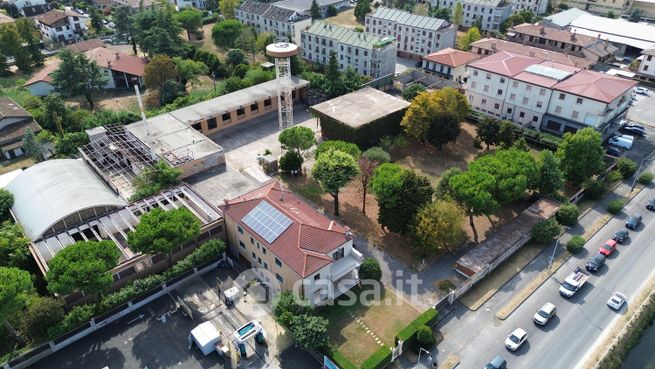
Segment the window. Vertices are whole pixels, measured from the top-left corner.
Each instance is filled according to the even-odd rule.
[[[318,275],[317,273],[314,277],[314,281],[316,281],[320,280],[320,272]]]
[[[277,258],[275,258],[275,262],[278,267],[282,267],[282,262]]]
[[[582,104],[583,100],[582,98],[577,98],[576,100],[576,104]]]
[[[500,83],[503,84],[505,83],[505,78],[500,78]]]
[[[491,79],[491,74],[487,73],[486,75],[486,79],[489,80]]]
[[[533,116],[532,120],[533,122],[537,122],[538,121],[538,117],[537,116]]]
[[[518,83],[517,81],[513,81],[512,86],[512,87],[516,88],[518,87]]]
[[[474,70],[473,73],[474,76],[477,76],[478,75],[478,71],[476,70]]]
[[[195,123],[191,125],[193,129],[197,130],[195,131],[200,131],[202,130],[201,125],[200,123]]]
[[[471,81],[471,88],[474,89],[476,88],[477,84],[474,80],[472,83]]]
[[[239,233],[242,234],[243,234],[243,229],[239,226],[237,226],[238,230]]]
[[[542,108],[543,105],[541,101],[539,101],[536,103],[536,107],[538,108]]]
[[[267,269],[268,269],[268,266],[266,262],[262,263],[264,264],[264,268]]]
[[[262,251],[265,256],[267,253],[267,249],[266,248],[262,246]]]
[[[256,254],[253,252],[251,252],[253,259],[253,261],[256,257]]]
[[[264,104],[265,108],[270,107],[272,105],[272,101],[271,98],[267,98],[269,99],[264,100]]]
[[[241,248],[245,249],[245,244],[241,241],[239,241],[239,244]]]
[[[486,105],[486,99],[482,99],[481,102],[482,105]]]
[[[334,261],[338,260],[344,257],[344,248],[341,248],[332,254],[332,257]]]
[[[512,112],[512,108],[507,108],[507,114],[511,114]]]
[[[499,104],[497,103],[494,104],[494,109],[499,109]]]
[[[561,93],[560,92],[559,99],[560,100],[564,100],[565,98],[565,94]]]
[[[527,84],[526,87],[526,91],[531,91],[532,89],[532,85]]]
[[[546,91],[546,90],[542,88],[541,90],[540,88],[540,96],[544,96]]]
[[[644,71],[647,71],[648,69],[648,65],[645,65],[643,68]]]
[[[282,276],[281,276],[277,273],[276,272],[276,277],[279,282],[283,283],[283,279]]]
[[[502,95],[503,91],[502,89],[498,89],[497,91],[497,95]]]
[[[562,108],[560,106],[556,106],[555,111],[555,113],[561,113]]]
[[[258,104],[256,103],[250,105],[250,111],[253,112],[257,112],[258,110]]]
[[[250,237],[250,243],[253,244],[254,244],[254,240],[253,237]]]
[[[572,117],[573,119],[577,119],[579,114],[577,111],[573,111],[572,113]]]
[[[524,112],[520,112],[519,116],[520,118],[524,118],[525,117],[525,113]]]
[[[647,61],[651,61],[652,59],[652,55],[650,55],[647,57]]]
[[[528,104],[529,99],[527,97],[523,97],[522,102],[523,105]]]
[[[262,260],[259,256],[257,259],[257,260],[259,264],[262,264]]]
[[[229,123],[231,119],[230,113],[228,112],[222,114],[222,118],[223,122],[227,122]]]
[[[237,116],[238,118],[242,118],[243,115],[245,115],[245,110],[242,106],[241,108],[237,109]]]
[[[510,95],[510,100],[514,100],[516,98],[516,94],[512,93]]]
[[[483,89],[484,92],[488,92],[489,90],[489,86],[487,85],[485,85]]]

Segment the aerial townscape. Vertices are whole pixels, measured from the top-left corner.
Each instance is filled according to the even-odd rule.
[[[655,369],[655,0],[0,0],[0,369],[206,369]]]

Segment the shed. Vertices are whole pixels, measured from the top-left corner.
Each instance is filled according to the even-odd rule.
[[[202,323],[191,330],[189,337],[190,344],[193,341],[198,347],[202,353],[206,356],[215,351],[221,339],[219,330],[217,329],[211,321],[207,321]]]

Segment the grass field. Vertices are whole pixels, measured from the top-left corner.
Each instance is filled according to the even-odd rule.
[[[358,366],[381,346],[373,336],[366,332],[367,328],[385,344],[392,347],[395,343],[395,336],[420,314],[415,308],[388,289],[383,289],[379,301],[372,299],[372,289],[364,289],[356,288],[352,290],[359,297],[353,306],[340,306],[338,303],[334,305],[320,308],[318,313],[330,321],[328,333],[331,343],[337,346],[340,352],[354,364]],[[361,299],[372,303],[363,303]]]
[[[359,22],[355,17],[354,12],[354,8],[349,9],[339,13],[333,17],[326,18],[325,21],[329,23],[340,25],[352,28],[358,26],[363,27],[363,23]]]

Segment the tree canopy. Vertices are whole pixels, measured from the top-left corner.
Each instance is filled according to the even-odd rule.
[[[13,267],[0,267],[0,321],[6,321],[14,316],[24,308],[29,297],[33,296],[36,292],[33,285],[29,272]]]
[[[478,121],[476,129],[478,138],[487,145],[487,149],[489,149],[491,145],[496,145],[499,141],[500,123],[501,122],[494,118],[485,116]]]
[[[481,39],[481,33],[477,27],[473,26],[465,33],[458,38],[457,42],[460,49],[467,51],[471,49],[471,44]]]
[[[413,99],[421,93],[426,91],[426,90],[425,86],[419,83],[413,83],[402,91],[402,95],[403,99],[404,99],[411,102]]]
[[[317,158],[323,153],[327,152],[331,150],[339,150],[349,154],[356,160],[358,160],[362,154],[361,150],[359,148],[356,144],[339,140],[326,140],[319,145],[316,150],[315,157]]]
[[[463,21],[463,5],[458,1],[455,5],[452,10],[452,22],[458,26],[461,26]]]
[[[279,135],[278,139],[284,149],[289,150],[294,150],[298,156],[302,157],[303,153],[314,145],[316,141],[314,133],[311,128],[298,125],[283,130]]]
[[[549,150],[543,150],[540,154],[537,163],[538,174],[537,175],[536,188],[542,195],[555,195],[564,183],[564,175],[560,167],[559,159]]]
[[[494,185],[490,190],[497,202],[501,204],[508,204],[520,199],[524,196],[527,189],[533,188],[537,180],[537,169],[535,161],[531,154],[527,152],[515,149],[508,149],[506,150],[499,150],[492,154],[482,156],[476,159],[469,164],[469,171],[483,172],[487,173],[495,178]]]
[[[312,20],[316,20],[321,18],[320,9],[318,4],[316,0],[312,0],[310,11],[311,18]]]
[[[91,295],[106,292],[114,281],[110,272],[117,264],[120,253],[113,241],[104,240],[102,241],[79,241],[59,251],[48,264],[49,268],[46,277],[49,292],[66,295],[78,290]]]
[[[359,273],[358,275],[360,280],[371,280],[380,281],[382,276],[382,272],[379,264],[377,260],[373,257],[367,257],[362,263],[359,268]]]
[[[463,245],[466,238],[466,234],[462,228],[465,216],[464,212],[456,203],[451,200],[437,200],[426,205],[418,211],[413,232],[413,236],[417,244],[426,251],[441,253],[442,252],[455,252],[459,247]]]
[[[175,18],[175,8],[170,4],[167,3],[152,10],[143,10],[134,15],[134,30],[132,37],[136,36],[136,40],[140,46],[141,50],[152,56],[159,54],[171,56],[182,55],[185,50],[185,44],[180,36],[181,27]]]
[[[53,80],[52,84],[57,91],[74,96],[79,95],[84,95],[89,105],[93,110],[94,104],[93,94],[101,88],[106,82],[97,64],[93,61],[89,60],[85,54],[81,53],[74,53],[68,49],[63,49],[58,55],[61,61],[56,71],[52,74]]]
[[[361,22],[365,21],[364,20],[366,15],[372,11],[371,7],[371,3],[370,0],[357,0],[357,1],[354,12],[355,18]]]
[[[303,350],[310,351],[326,346],[328,341],[328,331],[329,321],[324,317],[305,314],[301,314],[293,317],[290,323],[290,330],[294,337],[296,342]]]
[[[14,199],[13,194],[4,188],[0,188],[0,220],[7,217],[11,208],[14,203]]]
[[[312,170],[312,176],[320,183],[322,188],[331,194],[334,199],[334,214],[339,216],[339,191],[359,173],[359,168],[355,158],[351,155],[345,152],[338,150],[331,150],[321,154],[317,159]]]
[[[29,240],[24,235],[21,227],[17,224],[10,221],[5,221],[0,224],[0,266],[24,267],[30,258],[30,253],[28,248]]]
[[[212,38],[216,46],[226,49],[229,49],[235,47],[235,42],[241,33],[243,26],[238,20],[234,19],[227,19],[222,21],[215,24],[212,29]]]
[[[453,175],[449,178],[448,183],[454,198],[464,209],[469,218],[469,222],[474,236],[474,242],[478,243],[478,237],[474,222],[474,216],[486,215],[488,216],[494,213],[500,206],[497,200],[493,197],[492,191],[496,185],[494,176],[488,173],[481,171],[473,171],[467,170]]]
[[[175,18],[179,23],[187,32],[187,38],[191,41],[191,33],[197,31],[202,25],[202,12],[196,9],[192,8],[186,8],[175,14]]]
[[[601,134],[593,128],[588,127],[573,133],[565,133],[556,153],[558,159],[560,160],[562,169],[565,175],[565,178],[575,185],[579,185],[596,174],[600,173],[604,167],[603,159],[605,154],[602,144]]]
[[[165,81],[178,78],[178,73],[175,65],[170,57],[166,55],[155,55],[145,67],[144,76],[144,82],[148,88],[159,89]]]
[[[219,0],[219,5],[221,12],[221,13],[225,19],[233,19],[235,16],[235,10],[238,6],[240,1],[236,0],[221,0],[220,2]]]
[[[179,183],[179,177],[182,172],[180,169],[176,169],[169,166],[164,161],[159,161],[151,167],[144,170],[133,180],[133,184],[136,190],[130,199],[134,201],[153,195],[162,191],[163,190]]]

